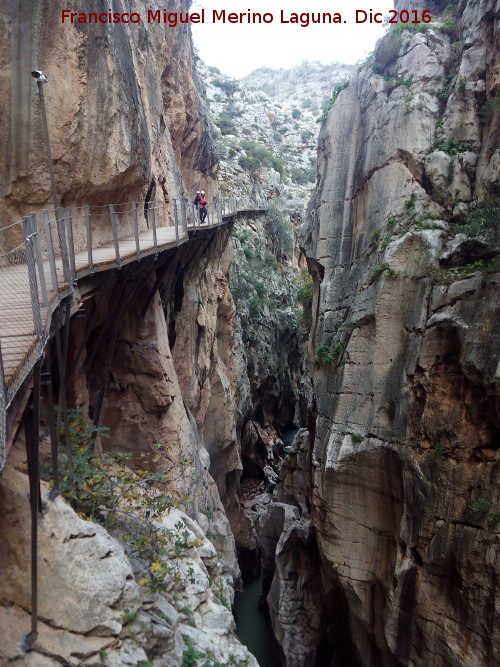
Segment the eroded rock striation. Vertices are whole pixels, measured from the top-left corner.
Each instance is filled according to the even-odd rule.
[[[315,360],[310,502],[321,562],[321,582],[331,665],[493,665],[500,640],[496,621],[498,544],[498,447],[500,420],[498,409],[499,292],[498,239],[486,241],[485,229],[470,233],[471,212],[498,200],[499,80],[498,18],[493,1],[468,2],[421,30],[394,31],[380,42],[372,58],[338,97],[319,135],[319,184],[312,199],[301,238],[315,282],[310,355]]]

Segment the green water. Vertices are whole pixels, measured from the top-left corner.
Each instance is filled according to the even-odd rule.
[[[287,431],[286,431],[282,434],[281,438],[285,446],[287,446],[291,445],[294,439],[296,434],[298,433],[299,429],[292,429]]]
[[[276,658],[273,647],[273,635],[269,619],[258,610],[258,605],[261,588],[261,579],[259,578],[250,584],[246,585],[243,592],[237,592],[235,597],[234,610],[236,621],[236,633],[241,641],[255,657],[261,667],[280,667],[280,663]]]

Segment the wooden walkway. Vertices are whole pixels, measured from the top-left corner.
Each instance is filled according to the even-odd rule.
[[[266,210],[266,205],[257,206],[253,209],[247,205],[238,209],[236,199],[225,202],[219,200],[210,211],[205,225],[201,225],[188,200],[182,200],[182,207],[174,203],[175,217],[167,221],[167,226],[156,226],[167,218],[159,216],[156,224],[152,218],[152,228],[140,230],[135,204],[132,210],[135,215],[135,225],[127,224],[120,228],[119,214],[115,217],[113,209],[108,229],[104,230],[103,216],[99,213],[99,225],[92,223],[92,215],[87,212],[86,225],[87,233],[82,235],[82,220],[71,222],[71,209],[58,210],[50,221],[47,213],[44,217],[44,223],[34,215],[24,220],[24,241],[10,251],[4,239],[0,235],[0,473],[4,465],[6,453],[7,423],[6,412],[37,361],[43,357],[46,343],[49,338],[52,315],[62,299],[70,294],[80,279],[91,274],[119,268],[148,256],[157,254],[188,241],[190,232],[218,227],[226,223],[239,212],[261,212]],[[78,243],[85,249],[74,252],[74,232],[79,234]],[[97,240],[107,233],[108,241]],[[140,224],[150,226],[151,218]],[[1,231],[13,229],[14,225]]]

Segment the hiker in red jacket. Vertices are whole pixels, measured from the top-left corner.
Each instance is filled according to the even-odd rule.
[[[207,214],[207,201],[205,197],[205,192],[201,190],[199,197],[198,206],[199,212],[200,224],[204,224]]]

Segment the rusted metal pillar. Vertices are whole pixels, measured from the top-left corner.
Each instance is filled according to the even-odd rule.
[[[47,82],[46,76],[42,77],[39,77],[37,82],[40,104],[45,143],[46,145],[48,164],[50,177],[52,198],[53,202],[54,210],[57,210],[58,206],[57,194],[53,162],[52,158],[48,128],[44,95],[43,88],[43,84]]]
[[[3,469],[5,463],[6,451],[6,415],[7,399],[4,370],[1,347],[1,340],[0,342],[0,469]]]
[[[33,371],[33,392],[31,404],[25,412],[24,422],[30,493],[31,523],[31,631],[27,638],[27,643],[30,648],[36,640],[38,632],[38,521],[41,508],[39,469],[39,432],[40,410],[40,383],[41,361],[37,361]]]

